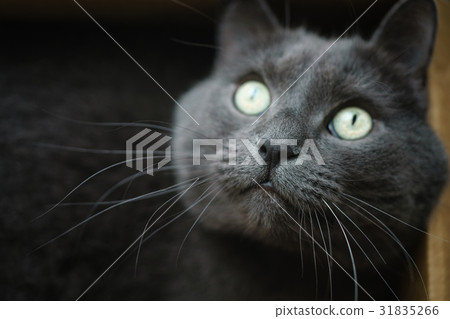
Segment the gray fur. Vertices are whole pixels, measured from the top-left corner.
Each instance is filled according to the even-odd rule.
[[[202,30],[176,25],[169,19],[161,19],[171,27],[166,30],[155,22],[146,26],[138,24],[128,29],[124,24],[104,25],[175,98],[200,77],[207,76],[179,100],[200,123],[199,127],[175,105],[173,157],[192,152],[192,138],[248,138],[255,143],[260,137],[314,139],[327,165],[321,166],[306,161],[303,166],[276,166],[270,171],[278,194],[270,193],[316,239],[314,244],[299,228],[251,179],[266,181],[268,168],[255,165],[231,167],[221,162],[192,167],[191,158],[175,174],[178,181],[209,173],[213,182],[191,190],[148,232],[154,234],[141,248],[136,271],[133,249],[87,292],[82,299],[119,300],[269,300],[354,299],[354,283],[335,263],[331,263],[316,244],[324,245],[352,277],[353,273],[346,241],[325,200],[399,297],[402,289],[417,288],[408,275],[419,276],[397,241],[414,257],[423,234],[397,220],[424,230],[448,175],[444,149],[425,121],[428,106],[425,75],[433,45],[436,15],[432,0],[403,1],[370,40],[346,35],[253,127],[254,117],[244,116],[233,107],[232,98],[237,85],[249,77],[263,78],[277,97],[334,41],[302,28],[292,30],[282,29],[262,1],[232,1],[219,26],[219,50],[211,74],[212,53],[209,49],[181,46],[167,41],[180,30],[182,39],[210,43],[207,24]],[[151,120],[169,121],[172,101],[95,26],[60,23],[45,25],[17,23],[0,28],[4,45],[0,61],[0,127],[2,139],[0,143],[0,237],[0,300],[74,300],[139,236],[152,213],[174,194],[120,206],[34,252],[34,249],[108,206],[61,206],[34,222],[30,222],[90,175],[125,158],[120,154],[95,154],[98,149],[123,150],[124,141],[140,131],[142,127],[98,127],[75,121],[147,123]],[[378,120],[372,133],[365,139],[349,142],[336,139],[326,128],[336,108],[349,103],[367,108]],[[89,180],[63,203],[96,202],[108,188],[137,172],[123,165]],[[349,234],[360,284],[374,299],[396,299]],[[106,200],[129,198],[174,185],[173,173],[166,171],[132,181],[115,190]],[[184,241],[186,235],[212,196],[156,234],[152,232],[194,203],[200,194],[211,185],[212,195],[223,188]],[[93,149],[94,154],[41,146],[45,143]],[[344,192],[392,214],[396,220],[367,205],[344,196]],[[364,231],[364,236],[333,204],[342,209]],[[360,289],[358,299],[371,299]],[[308,11],[293,15],[315,16]],[[376,10],[364,18],[376,18]],[[331,22],[317,22],[328,27]]]
[[[203,137],[216,138],[247,138],[256,143],[260,138],[314,139],[326,163],[323,167],[307,161],[303,166],[288,165],[271,168],[270,179],[277,191],[276,199],[298,222],[309,213],[321,219],[327,218],[331,229],[332,255],[350,274],[352,269],[347,245],[341,229],[325,203],[329,204],[384,276],[395,287],[395,280],[390,280],[408,266],[402,250],[390,237],[361,215],[371,218],[362,206],[386,224],[400,240],[408,251],[416,250],[420,235],[403,224],[359,202],[360,207],[350,203],[346,195],[354,196],[417,228],[424,229],[446,181],[447,163],[444,149],[426,122],[427,99],[426,71],[431,55],[436,27],[436,9],[432,0],[408,0],[396,5],[387,16],[372,38],[367,40],[354,36],[341,39],[252,127],[255,118],[241,114],[233,105],[232,96],[242,79],[249,76],[261,78],[269,87],[274,98],[282,94],[333,41],[303,29],[287,30],[275,25],[258,1],[236,1],[231,4],[222,21],[219,38],[221,49],[212,74],[183,96],[181,103],[199,123],[198,127],[181,111],[176,111],[175,124],[182,127],[191,127]],[[229,166],[226,160],[202,164],[203,171],[218,173],[217,182],[226,188],[212,204],[206,217],[201,220],[202,227],[220,234],[226,238],[242,238],[270,254],[274,248],[290,256],[299,255],[299,227],[252,181],[265,182],[267,167],[254,163],[248,166]],[[356,141],[343,141],[330,134],[326,126],[338,108],[350,105],[366,108],[375,117],[375,127],[368,137]],[[369,293],[379,298],[394,298],[357,245],[350,240],[360,279]],[[317,247],[313,257],[311,242],[305,235],[302,250],[305,261],[310,267],[316,257],[321,265],[319,276],[323,282],[327,282],[326,257]],[[314,298],[312,283],[293,280],[284,287],[289,298]],[[192,137],[179,130],[175,135],[174,150],[186,153],[192,150]],[[340,271],[333,280],[347,282],[333,292],[339,298],[352,298],[351,281]],[[342,209],[375,244],[385,260],[385,264],[364,236],[332,204]],[[256,295],[225,291],[216,298],[257,299]],[[261,264],[267,280],[275,280],[282,270]],[[197,176],[199,171],[180,169],[176,175],[179,181]],[[243,265],[242,273],[239,268],[229,279],[254,284],[245,278]],[[314,216],[312,231],[317,242],[324,245]],[[197,198],[202,190],[198,189],[186,195],[186,205]],[[243,256],[240,264],[253,264],[253,255]],[[323,286],[318,298],[329,298],[329,293]],[[275,298],[279,292],[266,291],[265,299]],[[291,256],[278,263],[286,265]],[[325,242],[330,238],[324,232]]]

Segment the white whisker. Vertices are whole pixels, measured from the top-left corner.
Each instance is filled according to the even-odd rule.
[[[331,264],[329,256],[331,254],[326,254],[328,269],[329,274],[330,292],[330,300],[334,299],[332,297],[332,273]],[[323,243],[324,248],[328,251],[328,249],[323,232],[319,217],[318,216],[316,212],[315,211],[315,215],[317,222],[319,230]]]
[[[412,257],[392,230],[376,216],[363,207],[354,202],[347,198],[347,200],[361,209],[368,214],[377,221],[381,225],[379,225],[371,220],[366,216],[357,210],[350,206],[347,206],[351,209],[374,224],[377,227],[385,233],[392,239],[397,243],[400,248],[405,255],[407,260],[415,269],[420,279],[426,295],[427,300],[429,299],[428,295],[428,291],[426,287],[424,279],[417,265]]]
[[[364,250],[345,225],[342,225],[354,242],[358,247],[367,259],[371,265],[383,281],[394,296],[398,301],[400,300],[389,284],[382,275],[377,268],[371,259]],[[345,217],[349,218],[337,205],[333,203],[333,204]],[[365,237],[371,242],[367,237],[367,236]]]
[[[373,242],[362,230],[350,217],[346,214],[334,203],[333,204],[343,215],[348,220],[352,223],[367,240],[375,250],[383,262],[384,263],[386,264],[386,262],[382,255],[376,246]]]
[[[211,204],[215,199],[221,192],[224,188],[223,186],[211,199],[206,205],[200,213],[198,217],[196,219],[193,224],[190,228],[183,240],[180,246],[177,256],[177,262],[176,262],[178,265],[179,256],[180,258],[181,251],[189,235],[202,217],[205,213]],[[206,195],[208,196],[212,193],[218,189],[216,188],[210,192]]]
[[[39,246],[32,251],[36,251],[50,244],[74,230],[85,224],[91,220],[117,207],[122,206],[126,204],[151,198],[161,194],[167,194],[167,190],[176,191],[179,186],[175,185],[176,186],[171,186],[164,189],[149,193],[141,195],[136,197],[121,201],[90,216],[81,222],[73,226],[59,235],[55,237],[43,244]],[[179,184],[190,182],[195,178],[188,180]],[[199,178],[194,179],[197,181]]]
[[[303,227],[299,227],[299,246],[300,250],[301,268],[301,276],[303,279],[304,275],[304,261],[302,245],[302,231]],[[303,213],[301,217],[300,224],[303,225],[305,218],[305,214]]]
[[[437,236],[436,236],[416,227],[386,212],[366,202],[348,194],[344,194],[344,196],[346,196],[358,201],[372,208],[389,217],[413,229],[429,236],[438,239],[442,240],[448,243],[450,243],[450,241],[441,237]]]
[[[266,194],[270,198],[274,201],[281,210],[300,227],[302,227],[304,232],[311,240],[315,240],[290,214],[265,190],[257,181],[255,181],[257,180],[252,179],[254,183],[258,185]],[[330,256],[330,258],[347,276],[353,280],[354,280],[353,276],[341,265],[337,261],[333,256]],[[367,294],[367,296],[373,300],[375,300],[368,292],[359,282],[355,281],[355,283],[363,292]],[[316,243],[316,244],[325,254],[329,254],[328,253],[320,243]]]
[[[41,147],[52,149],[83,153],[94,154],[117,155],[122,155],[131,154],[142,155],[140,156],[147,155],[145,151],[120,150],[116,149],[117,150],[103,149],[95,149],[79,147],[72,146],[60,145],[48,143],[34,143],[34,145]],[[165,158],[165,151],[154,151],[153,153],[157,155],[162,155],[160,156],[151,156],[155,159],[161,158]],[[176,152],[172,152],[171,155],[186,156],[186,158],[193,158],[187,154],[177,154]]]
[[[81,299],[102,277],[124,256],[140,239],[142,237],[145,235],[145,231],[126,249],[125,250],[110,266],[108,266],[106,270],[96,278],[88,288],[82,292],[82,294],[76,299],[77,301]],[[149,226],[146,231],[149,231],[154,224],[175,204],[182,196],[188,192],[191,188],[198,180],[198,177],[181,195],[174,203],[170,206]]]
[[[182,40],[175,38],[171,38],[171,40],[177,43],[183,44],[183,45],[199,47],[204,48],[212,49],[217,50],[221,50],[221,48],[217,46],[209,44],[193,42],[189,41]]]
[[[354,277],[354,284],[355,282],[354,289],[354,298],[356,302],[358,299],[358,288],[357,284],[358,282],[356,266],[351,246],[347,237],[346,233],[340,220],[339,220],[337,216],[327,202],[323,199],[323,201],[327,207],[328,207],[338,223],[341,229],[348,247],[350,257],[352,265]]]
[[[318,298],[318,273],[315,246],[316,240],[314,240],[313,239],[312,244],[313,261],[314,267],[315,283],[315,287],[316,301]],[[309,210],[310,223],[311,235],[314,239],[314,228],[312,216],[310,208],[308,208]],[[325,249],[326,251],[326,247],[324,247]]]
[[[144,227],[144,229],[142,233],[144,235],[149,227],[149,225],[151,221],[160,209],[162,208],[173,199],[178,196],[182,196],[181,195],[184,191],[181,192],[171,198],[161,205],[159,207],[150,217],[146,223]],[[141,236],[137,250],[137,253],[135,263],[135,274],[137,273],[137,269],[140,253],[144,237],[145,236]],[[204,183],[204,180],[201,184],[197,184],[197,186],[198,186]],[[204,193],[203,194],[199,196],[202,197],[202,196]],[[170,205],[173,206],[173,205],[174,204]]]
[[[143,244],[144,237],[141,237],[141,239],[139,243],[138,248],[135,264],[135,274],[137,271],[137,267],[142,244]],[[164,206],[167,202],[162,205],[151,215],[146,224],[143,231],[143,234],[145,234],[147,230],[149,224],[153,218],[162,206]],[[204,199],[204,194],[210,189],[213,184],[212,184],[199,196],[195,202],[195,205],[200,202]],[[201,184],[197,184],[198,187],[206,182],[204,181],[203,180]]]
[[[192,11],[206,19],[215,24],[218,22],[206,14],[199,10],[187,4],[177,0],[171,0],[172,2],[188,9]]]
[[[167,95],[183,112],[187,115],[198,125],[200,125],[178,101],[169,94],[167,90],[163,88],[161,84],[131,55],[112,35],[108,32],[106,30],[88,11],[75,0],[72,1],[93,21],[111,40],[130,58],[148,77]]]

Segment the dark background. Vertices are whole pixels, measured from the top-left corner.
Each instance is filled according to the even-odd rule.
[[[169,128],[174,104],[120,49],[117,45],[70,0],[62,1],[2,1],[0,8],[0,274],[0,300],[72,300],[79,296],[142,231],[149,215],[164,201],[164,197],[128,205],[112,210],[40,249],[35,249],[90,216],[92,206],[61,206],[41,218],[34,220],[90,175],[105,167],[125,159],[124,155],[95,154],[87,152],[76,152],[46,144],[93,149],[124,150],[126,140],[138,132],[139,128],[109,128],[78,122],[119,122],[160,121]],[[129,53],[176,98],[211,70],[216,49],[184,44],[180,42],[192,42],[215,46],[216,23],[172,1],[83,1],[79,1]],[[286,3],[290,8],[290,25],[306,24],[312,29],[330,36],[340,35],[372,1],[292,1],[273,1],[272,6],[284,24],[286,15]],[[149,283],[145,281],[145,257],[152,254],[150,246],[144,244],[142,261],[135,275],[133,254],[112,269],[86,297],[90,299],[151,299],[146,292]],[[65,203],[94,202],[115,183],[136,172],[124,165],[98,176],[72,194]],[[111,194],[110,199],[130,198],[174,183],[170,173],[161,173],[153,177],[145,177]],[[349,32],[368,36],[394,1],[381,1]],[[215,21],[219,21],[222,4],[214,1],[183,0],[185,4],[194,6]]]

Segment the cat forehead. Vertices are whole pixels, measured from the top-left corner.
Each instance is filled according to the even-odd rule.
[[[242,74],[248,72],[255,72],[266,73],[270,75],[281,73],[285,76],[313,66],[313,64],[328,64],[330,70],[335,68],[339,68],[348,63],[351,63],[350,59],[357,59],[357,53],[353,51],[355,42],[361,42],[357,39],[351,38],[343,38],[336,42],[300,28],[296,30],[285,30],[269,35],[265,38],[260,39],[256,39],[252,42],[243,44],[241,48],[238,52],[234,52],[235,56],[231,59],[225,59],[225,67],[233,73]]]

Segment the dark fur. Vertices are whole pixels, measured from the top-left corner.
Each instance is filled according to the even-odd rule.
[[[332,256],[351,274],[351,261],[346,241],[350,241],[360,281],[373,297],[384,298],[393,297],[374,269],[375,265],[388,279],[390,274],[398,275],[406,265],[401,248],[372,222],[362,217],[369,214],[344,197],[350,194],[420,229],[426,229],[428,217],[446,180],[446,157],[441,145],[426,123],[427,96],[426,87],[426,71],[435,37],[436,13],[433,1],[410,0],[396,6],[388,15],[370,40],[363,40],[357,36],[341,39],[316,65],[253,126],[255,118],[238,113],[232,102],[233,93],[242,79],[250,75],[260,77],[270,87],[274,99],[295,81],[333,41],[301,29],[286,30],[275,24],[270,12],[258,1],[233,2],[223,19],[220,35],[221,52],[211,76],[187,93],[181,101],[201,125],[195,128],[201,135],[213,138],[248,138],[255,143],[261,138],[314,139],[327,165],[320,166],[311,160],[297,167],[293,158],[288,166],[277,166],[270,171],[270,179],[277,192],[274,196],[299,223],[304,214],[309,221],[303,224],[319,244],[326,245],[329,239],[326,231],[322,237],[319,225],[327,220],[331,229]],[[219,172],[218,183],[226,187],[209,209],[209,215],[203,219],[203,226],[228,236],[237,236],[288,252],[294,257],[299,254],[299,227],[251,179],[263,184],[267,179],[267,168],[254,162],[248,166],[230,166],[225,162],[206,163],[203,168],[210,172]],[[346,104],[360,106],[372,113],[376,121],[374,129],[366,138],[355,141],[343,141],[329,133],[327,125],[335,111]],[[291,274],[293,285],[268,289],[264,294],[267,299],[277,298],[280,289],[287,291],[290,298],[314,298],[314,287],[298,278],[298,269]],[[414,251],[420,237],[398,221],[368,208],[393,231],[408,251]],[[304,235],[307,243],[302,245],[304,261],[309,267],[316,257],[321,267],[327,263],[326,256]],[[351,282],[341,272],[332,279],[346,282],[332,293],[337,298],[351,298]],[[186,152],[191,148],[190,138],[179,129],[175,142],[176,150]],[[293,262],[288,260],[279,260],[280,268],[266,269],[267,277],[286,272],[282,269]],[[344,236],[332,210],[362,248]],[[179,110],[175,123],[181,126],[192,126],[188,117]],[[178,170],[179,181],[199,175],[195,170]],[[321,285],[317,293],[320,298],[329,298],[330,292]],[[385,265],[364,235],[373,241],[386,261]],[[186,197],[190,203],[200,195],[200,191],[191,191]],[[320,268],[318,277],[326,284],[328,273]],[[339,208],[361,228],[361,232],[340,212]],[[239,282],[253,283],[241,272]],[[247,154],[241,148],[238,164]],[[251,294],[239,296],[235,298],[259,298]],[[244,258],[241,263],[251,263],[253,258]]]
[[[280,166],[272,169],[272,181],[277,189],[276,199],[296,219],[309,231],[321,246],[329,241],[324,219],[329,223],[334,258],[352,275],[347,245],[339,225],[322,199],[343,209],[375,244],[385,259],[386,265],[367,240],[340,212],[336,213],[399,296],[401,283],[407,290],[410,280],[408,269],[417,280],[417,274],[395,240],[369,220],[376,216],[391,229],[413,256],[422,238],[419,232],[361,203],[364,210],[344,198],[343,193],[357,197],[420,229],[424,229],[446,180],[447,164],[445,152],[426,122],[427,105],[426,74],[434,40],[436,13],[432,0],[410,0],[368,40],[355,36],[343,38],[263,117],[252,127],[254,119],[238,113],[232,104],[232,95],[243,77],[250,75],[264,79],[275,96],[283,91],[334,41],[303,29],[283,30],[267,8],[263,11],[259,1],[231,2],[220,24],[219,44],[221,49],[211,74],[185,94],[180,101],[199,122],[199,127],[177,108],[175,116],[174,155],[191,151],[193,137],[228,138],[279,138],[314,139],[326,163],[324,167],[306,162],[302,167]],[[88,217],[90,208],[62,207],[34,223],[29,221],[44,211],[44,205],[57,202],[75,185],[91,174],[124,158],[49,150],[32,143],[50,141],[56,144],[96,148],[123,148],[125,140],[139,130],[133,129],[115,131],[78,124],[44,113],[42,109],[73,119],[108,121],[168,120],[168,99],[100,33],[86,42],[78,40],[67,50],[56,49],[50,44],[60,42],[61,36],[41,40],[40,35],[50,33],[26,30],[12,42],[14,48],[2,64],[1,87],[2,172],[1,281],[0,297],[4,299],[74,299],[80,295],[142,231],[147,219],[168,197],[128,205],[89,222],[85,228],[32,253],[32,249]],[[135,277],[133,254],[117,265],[85,295],[86,299],[208,300],[354,299],[353,281],[333,262],[330,286],[327,256],[303,234],[300,253],[298,226],[253,183],[251,177],[263,183],[266,168],[255,165],[231,168],[224,163],[210,163],[205,166],[177,171],[175,180],[180,181],[209,172],[217,173],[216,186],[226,186],[190,234],[178,257],[181,242],[210,197],[144,244]],[[142,37],[125,43],[134,48],[150,39],[159,44],[157,52],[145,59],[148,49],[132,53],[164,84],[177,82],[175,95],[187,89],[187,83],[177,84],[179,79],[203,76],[211,64],[207,52],[198,58],[198,49],[185,52],[181,65],[157,61],[178,61],[178,52],[157,37],[158,31],[142,32]],[[366,108],[378,119],[373,131],[366,139],[350,142],[338,140],[328,132],[327,125],[335,109],[348,103]],[[350,239],[358,270],[358,281],[375,299],[395,299],[393,295],[356,244]],[[132,172],[125,167],[101,176],[69,198],[69,202],[95,201],[107,189]],[[172,185],[174,177],[162,174],[134,182],[126,198]],[[168,213],[171,217],[193,203],[205,188],[198,187],[185,194],[184,205],[177,205]],[[17,44],[30,33],[39,38],[39,42],[24,48]],[[80,29],[63,34],[69,43],[78,39]],[[112,200],[123,198],[124,188],[110,195]],[[97,52],[87,59],[79,48]],[[359,299],[370,298],[360,290]],[[199,71],[198,60],[205,61]],[[27,51],[36,53],[29,59]]]

